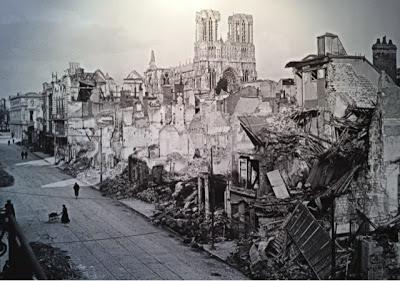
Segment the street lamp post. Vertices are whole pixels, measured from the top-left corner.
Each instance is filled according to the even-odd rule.
[[[100,127],[100,182],[102,182],[103,178],[103,173],[102,168],[103,170],[103,164],[102,149],[102,127]]]
[[[331,279],[336,279],[336,238],[335,219],[335,198],[337,197],[333,196],[332,200],[331,211],[331,242],[332,240],[331,249]]]
[[[56,134],[55,125],[54,127],[54,146],[53,150],[54,156],[54,165],[56,165]]]
[[[213,150],[211,146],[211,155],[210,174],[210,179],[211,199],[211,250],[215,250],[215,234],[214,223],[215,201],[215,192],[214,188],[215,188],[214,182],[213,171]]]

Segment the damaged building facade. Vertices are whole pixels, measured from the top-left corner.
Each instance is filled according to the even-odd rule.
[[[343,129],[347,130],[344,122],[360,119],[362,115],[373,117],[377,101],[378,93],[385,84],[396,86],[391,78],[368,61],[365,57],[349,56],[337,36],[332,34],[326,34],[318,38],[318,55],[311,55],[298,62],[290,62],[286,66],[294,69],[297,86],[297,96],[309,116],[303,125],[305,132],[322,141],[327,146],[332,143],[338,143],[343,135]],[[376,178],[371,185],[362,187],[368,194],[369,205],[370,210],[364,210],[370,217],[374,217],[378,222],[396,214],[398,210],[398,184],[379,187],[377,183],[380,179]],[[375,128],[379,119],[370,117],[370,129],[365,133],[369,136],[368,144],[370,148],[367,152],[372,173],[370,176],[374,177],[376,170],[382,169],[379,157],[380,149],[375,148],[379,142],[375,142]]]
[[[216,224],[218,238],[254,239],[248,252],[252,271],[259,272],[267,253],[280,263],[287,264],[302,256],[314,277],[327,278],[331,273],[331,263],[337,261],[331,255],[335,235],[356,236],[389,224],[396,224],[399,207],[400,140],[399,87],[395,85],[396,47],[391,41],[378,41],[372,46],[373,63],[363,56],[349,55],[338,36],[330,33],[317,37],[317,52],[297,61],[288,62],[285,67],[293,69],[294,78],[283,78],[278,81],[257,78],[252,15],[234,14],[228,18],[228,34],[225,42],[219,35],[220,13],[212,10],[202,10],[196,14],[194,57],[192,62],[174,67],[158,67],[153,50],[147,67],[143,74],[132,69],[120,85],[104,71],[87,72],[77,63],[72,63],[62,76],[52,75],[51,82],[43,83],[42,95],[37,96],[43,101],[42,114],[31,116],[30,122],[37,122],[39,148],[55,155],[56,163],[81,180],[92,177],[103,193],[119,199],[133,196],[156,205],[155,221],[180,231],[194,240],[208,241]],[[19,107],[11,102],[11,122]],[[348,252],[339,247],[338,263]]]

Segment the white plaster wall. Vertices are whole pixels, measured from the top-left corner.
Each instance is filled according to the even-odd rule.
[[[389,213],[393,216],[397,214],[398,208],[398,191],[399,185],[398,181],[399,173],[399,165],[397,164],[391,164],[387,165],[385,170],[386,184],[386,188],[385,192],[387,197],[387,204]]]
[[[146,147],[148,144],[149,136],[151,135],[149,130],[146,127],[142,128],[137,128],[133,126],[124,126],[123,129],[124,143],[124,147],[135,148],[142,147]]]
[[[190,147],[188,136],[186,132],[179,134],[177,129],[172,126],[168,125],[160,130],[159,142],[160,152],[160,157],[163,157],[175,152],[183,155],[187,155],[189,151]]]
[[[347,104],[340,96],[336,96],[335,101],[335,105],[333,112],[334,116],[341,118],[342,117],[345,115],[345,112],[347,108]]]
[[[316,100],[317,98],[317,80],[311,81],[311,74],[310,72],[306,72],[304,73],[303,74],[303,82],[304,96],[304,100]]]
[[[304,106],[304,101],[303,86],[303,82],[301,78],[297,75],[295,73],[294,78],[296,86],[296,95],[297,105],[302,106]]]

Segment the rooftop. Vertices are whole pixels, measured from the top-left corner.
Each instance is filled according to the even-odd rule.
[[[136,70],[132,70],[124,80],[135,80],[140,79],[142,80],[143,78]]]
[[[332,63],[328,69],[328,73],[329,81],[327,89],[328,96],[333,95],[340,96],[347,104],[355,106],[361,108],[373,108],[376,98],[377,89],[368,79],[363,76],[358,74],[350,63]]]

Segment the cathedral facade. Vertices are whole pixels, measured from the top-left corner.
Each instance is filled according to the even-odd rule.
[[[221,78],[225,78],[228,83],[228,92],[235,92],[240,86],[242,82],[254,81],[257,77],[255,55],[255,47],[253,43],[253,19],[251,15],[241,14],[235,14],[228,17],[228,33],[225,41],[220,37],[218,29],[220,21],[220,12],[212,10],[203,10],[196,13],[196,33],[194,45],[194,57],[191,63],[175,67],[161,68],[156,65],[154,52],[152,51],[150,62],[148,68],[145,72],[145,83],[146,91],[151,96],[163,95],[167,92],[174,92],[175,85],[183,85],[185,96],[207,94],[213,91]]]

